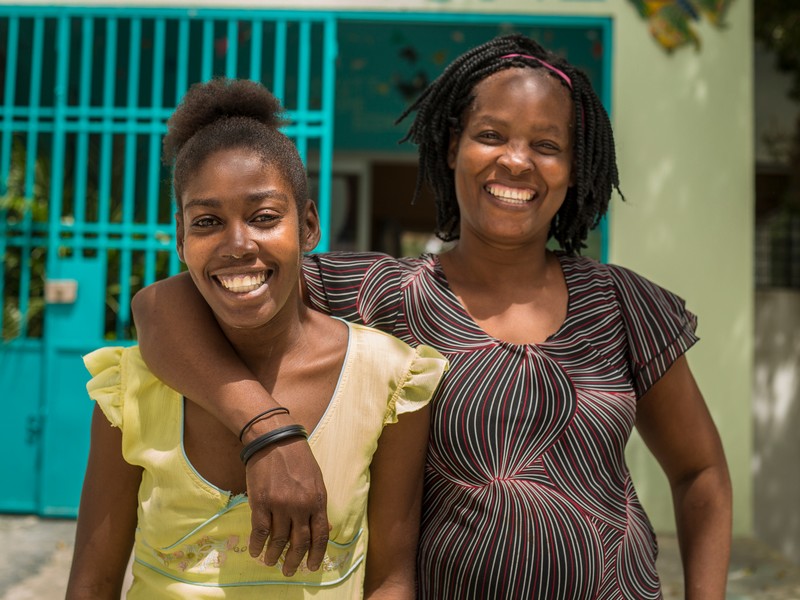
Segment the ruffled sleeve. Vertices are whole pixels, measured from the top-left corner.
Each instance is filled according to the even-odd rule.
[[[398,260],[385,254],[375,253],[348,253],[332,252],[308,255],[304,262],[304,273],[306,289],[310,303],[316,309],[351,322],[368,325],[393,335],[397,322],[402,300],[402,273]]]
[[[614,266],[610,271],[616,287],[629,346],[628,357],[637,397],[641,398],[663,375],[679,357],[698,341],[696,333],[697,317],[687,309],[683,299],[625,268]]]
[[[446,358],[430,346],[420,345],[415,348],[415,352],[405,376],[396,389],[387,406],[387,410],[384,420],[384,425],[396,423],[400,414],[418,411],[430,402],[437,389],[442,378],[449,366]]]
[[[122,375],[121,368],[122,356],[125,349],[121,347],[106,347],[94,351],[83,357],[84,363],[93,378],[87,384],[87,390],[91,399],[95,400],[113,427],[123,428],[123,405],[124,393],[122,387]]]

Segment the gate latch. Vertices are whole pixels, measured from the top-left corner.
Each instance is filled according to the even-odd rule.
[[[74,304],[77,298],[78,281],[74,279],[47,279],[45,282],[45,301],[49,304]]]

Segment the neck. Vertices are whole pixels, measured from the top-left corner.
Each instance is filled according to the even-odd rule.
[[[540,282],[546,279],[548,266],[552,253],[547,250],[544,244],[529,244],[511,247],[500,247],[471,237],[459,241],[453,249],[442,255],[442,263],[449,278],[463,279],[467,278],[473,282],[496,287],[514,286],[524,281],[529,283]]]
[[[221,322],[220,326],[236,352],[259,379],[270,378],[278,369],[285,359],[305,350],[309,342],[306,335],[306,326],[309,320],[309,309],[299,300],[295,305],[287,306],[268,323],[260,327],[251,329],[230,328]]]

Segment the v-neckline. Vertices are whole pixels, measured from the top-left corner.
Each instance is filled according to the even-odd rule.
[[[520,348],[534,348],[554,343],[570,321],[573,306],[573,296],[570,279],[570,272],[567,255],[560,251],[552,251],[557,259],[563,275],[567,292],[567,305],[564,319],[557,329],[544,340],[539,342],[515,343],[494,337],[484,330],[475,320],[452,289],[445,273],[438,254],[430,254],[432,269],[451,302],[459,314],[477,334],[496,345]]]

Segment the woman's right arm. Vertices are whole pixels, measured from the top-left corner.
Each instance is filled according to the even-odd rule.
[[[186,272],[149,285],[135,295],[132,304],[140,350],[147,365],[158,378],[204,408],[237,435],[244,424],[264,410],[278,405],[234,351],[220,329],[210,309]],[[258,556],[267,543],[267,563],[274,563],[283,549],[282,540],[269,538],[272,531],[289,531],[292,549],[308,549],[307,565],[314,571],[321,564],[328,541],[327,498],[321,472],[306,441],[299,440],[273,446],[256,454],[247,464],[248,497],[252,512],[252,528],[249,548],[251,555]],[[290,416],[279,414],[250,428],[243,437],[246,443],[270,429],[293,423]]]
[[[141,479],[141,469],[126,462],[121,454],[122,440],[121,431],[111,426],[99,408],[95,406],[91,428],[91,446],[80,504],[74,553],[65,600],[119,600],[125,573],[133,544],[137,520],[138,490]]]

